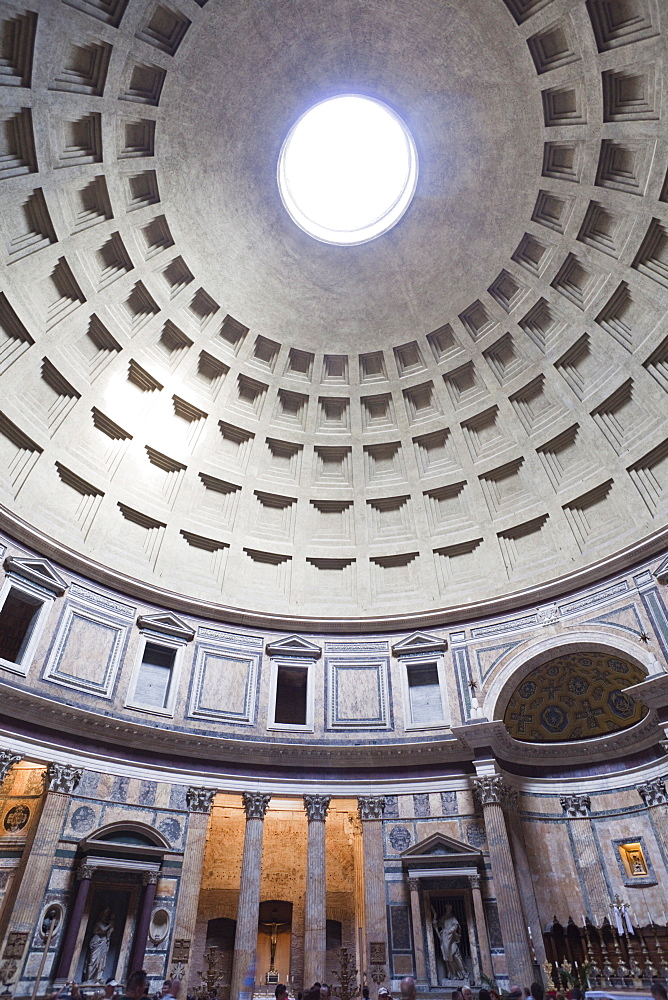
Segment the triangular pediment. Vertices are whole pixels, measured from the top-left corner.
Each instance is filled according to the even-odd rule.
[[[395,656],[400,657],[412,654],[433,653],[441,652],[447,650],[447,640],[424,632],[416,631],[407,637],[401,640],[392,646],[392,651]]]
[[[660,583],[664,583],[668,582],[668,555],[661,563],[658,567],[654,572],[654,576]]]
[[[314,659],[319,659],[322,654],[321,647],[298,635],[293,635],[267,644],[266,649],[267,654],[271,657],[283,656],[300,657]]]
[[[444,834],[436,832],[401,853],[402,862],[409,863],[413,866],[420,865],[425,867],[464,864],[469,866],[476,863],[481,857],[481,851]]]
[[[141,631],[147,630],[163,634],[186,641],[191,641],[194,637],[194,630],[177,616],[170,613],[159,613],[157,614],[140,616],[137,620],[137,625]]]
[[[63,594],[69,585],[53,568],[46,560],[35,558],[22,558],[10,556],[5,560],[4,565],[8,574],[22,577],[58,595]]]

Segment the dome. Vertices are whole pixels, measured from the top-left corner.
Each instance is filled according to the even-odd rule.
[[[12,0],[1,7],[8,54],[0,76],[3,130],[0,449],[3,522],[17,537],[116,588],[160,595],[164,603],[234,620],[271,620],[299,630],[324,620],[333,628],[445,621],[463,612],[492,613],[596,580],[659,549],[665,537],[668,193],[665,154],[665,43],[652,0],[631,6],[600,0],[568,9],[554,0],[461,0],[457,4],[341,1],[329,4],[195,0],[176,6],[88,0],[25,4]],[[414,198],[397,224],[367,244],[339,247],[317,241],[293,223],[281,200],[275,178],[281,146],[294,123],[312,105],[347,92],[379,100],[403,120],[415,141],[420,167]]]

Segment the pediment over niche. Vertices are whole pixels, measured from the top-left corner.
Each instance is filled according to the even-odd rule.
[[[298,635],[293,635],[268,644],[265,649],[270,658],[283,656],[290,657],[302,657],[315,660],[320,658],[322,651],[321,647]]]
[[[150,631],[159,633],[188,642],[194,638],[194,630],[177,616],[170,613],[160,613],[152,615],[143,615],[137,618],[137,625],[140,630],[145,631]]]
[[[451,867],[455,868],[476,866],[482,859],[481,851],[442,833],[436,832],[406,850],[400,855],[403,863],[412,868],[421,868],[425,869]]]
[[[59,596],[65,592],[68,586],[66,582],[51,566],[47,561],[42,559],[24,558],[10,556],[5,559],[4,565],[8,574],[22,577],[46,589]]]
[[[661,563],[654,572],[655,578],[661,583],[668,583],[668,555]]]
[[[442,638],[436,637],[427,633],[416,631],[409,636],[401,640],[392,646],[392,651],[395,656],[399,658],[413,654],[425,654],[441,652],[447,650],[447,640]]]

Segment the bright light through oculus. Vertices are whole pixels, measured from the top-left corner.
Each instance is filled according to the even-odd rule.
[[[284,142],[278,162],[278,185],[284,205],[294,222],[315,239],[331,244],[350,245],[365,243],[381,235],[397,223],[406,210],[414,194],[418,171],[417,155],[414,142],[405,124],[390,108],[375,99],[354,95],[345,95],[329,99],[312,107],[294,125]]]

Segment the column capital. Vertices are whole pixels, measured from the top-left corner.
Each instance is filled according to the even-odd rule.
[[[150,871],[142,871],[141,876],[142,883],[145,887],[151,884],[157,884],[159,878],[160,872],[158,871],[148,870]]]
[[[22,755],[13,753],[13,752],[3,748],[0,752],[0,784],[3,783],[11,767],[21,761]]]
[[[419,892],[420,882],[419,878],[412,877],[407,879],[407,882],[410,892]]]
[[[256,819],[264,820],[267,809],[271,798],[271,794],[255,792],[244,792],[242,795],[243,804],[247,820]]]
[[[668,803],[668,794],[666,791],[665,779],[660,778],[651,779],[638,785],[637,790],[647,807]]]
[[[92,879],[97,867],[84,861],[84,863],[80,864],[76,871],[76,880],[81,881],[87,879]]]
[[[384,796],[358,796],[358,808],[360,819],[364,821],[375,820],[381,820],[385,806],[386,801]]]
[[[492,775],[485,775],[476,777],[472,779],[473,790],[482,807],[494,804],[502,805],[507,801],[509,789],[501,775],[494,774]]]
[[[325,821],[327,813],[331,800],[331,796],[316,794],[303,794],[304,805],[307,815],[308,821]]]
[[[571,794],[560,797],[560,802],[565,815],[569,818],[580,818],[589,816],[591,805],[591,801],[588,795]]]
[[[480,889],[481,879],[479,874],[469,875],[469,883],[472,889]]]
[[[192,786],[187,789],[186,796],[186,801],[189,812],[210,814],[212,806],[217,790],[204,787],[194,787]]]
[[[65,794],[72,794],[77,787],[83,775],[83,769],[79,768],[75,768],[70,765],[52,762],[48,765],[47,772],[47,790],[51,792],[57,792]]]

